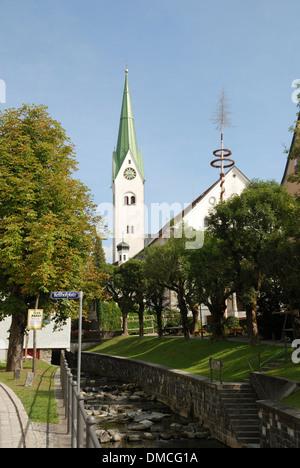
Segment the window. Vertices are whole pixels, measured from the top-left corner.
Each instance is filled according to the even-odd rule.
[[[204,227],[208,227],[209,223],[209,218],[206,216],[204,219]]]
[[[134,226],[131,226],[131,234],[135,233],[134,232]]]
[[[126,193],[124,196],[124,205],[135,205],[136,203],[136,198],[134,194],[132,193]]]
[[[127,234],[129,234],[130,230],[130,226],[128,224],[127,226]]]

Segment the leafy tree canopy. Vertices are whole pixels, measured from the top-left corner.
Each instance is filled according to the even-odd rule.
[[[95,214],[95,207],[88,189],[73,175],[77,168],[74,148],[60,123],[51,118],[45,106],[25,105],[18,109],[7,109],[0,114],[0,290],[0,313],[7,315],[23,314],[18,329],[21,335],[25,327],[25,311],[36,304],[36,297],[40,300],[40,305],[46,309],[50,307],[49,294],[51,290],[80,289],[84,286],[84,274],[90,254],[98,220]],[[52,302],[50,308],[65,317],[73,306],[65,301]]]

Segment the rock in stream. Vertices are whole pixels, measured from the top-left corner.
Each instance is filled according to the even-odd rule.
[[[113,448],[150,447],[185,448],[224,447],[211,437],[209,429],[197,421],[190,421],[176,414],[166,405],[158,401],[153,396],[148,395],[135,384],[121,382],[116,379],[101,378],[97,376],[91,380],[82,379],[81,383],[82,387],[81,392],[84,397],[85,409],[88,415],[92,415],[97,419],[96,432],[102,447]]]

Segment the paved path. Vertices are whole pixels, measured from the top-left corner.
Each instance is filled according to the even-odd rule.
[[[55,377],[54,389],[56,398],[59,417],[59,424],[35,423],[30,421],[26,412],[20,400],[12,390],[7,386],[0,382],[0,448],[71,448],[71,436],[67,432],[67,422],[65,417],[60,382],[60,369],[58,368]]]

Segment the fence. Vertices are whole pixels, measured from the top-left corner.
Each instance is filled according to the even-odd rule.
[[[73,377],[65,358],[64,351],[61,351],[60,364],[60,376],[64,402],[65,411],[65,415],[67,419],[67,430],[71,437],[71,448],[101,448],[99,441],[95,433],[94,427],[96,423],[96,419],[92,416],[87,416],[84,406],[84,398],[78,391],[77,386],[77,382],[73,380]]]
[[[253,356],[247,359],[247,362],[252,372],[256,371],[250,363],[251,360],[257,359],[258,363],[258,368],[259,372],[262,372],[263,366],[267,363],[271,361],[274,361],[274,359],[279,357],[282,354],[284,354],[284,358],[285,364],[288,360],[287,343],[287,339],[284,339],[284,349],[282,349],[275,354],[274,354],[263,361],[262,360],[262,354],[273,347],[273,345],[268,346],[263,350],[259,352]]]
[[[154,333],[154,323],[155,317],[152,315],[148,315],[143,318],[144,325],[143,329],[146,330],[151,330],[151,333]],[[133,326],[135,326],[134,324],[137,322],[139,322],[139,318],[135,318],[130,316],[128,316],[128,324],[133,322]],[[128,328],[128,332],[139,331],[139,326],[137,329],[136,327],[134,328]],[[146,324],[146,322],[150,322],[152,324],[149,326],[145,326]],[[123,318],[121,317],[120,316],[121,324],[121,326],[123,322]]]

